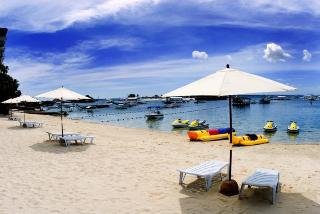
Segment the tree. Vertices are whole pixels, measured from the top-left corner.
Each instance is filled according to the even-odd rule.
[[[18,80],[15,79],[11,77],[8,73],[9,69],[7,65],[6,67],[1,61],[0,64],[0,103],[8,99],[16,97],[21,95],[21,91],[19,90],[18,89],[19,85]],[[8,109],[4,104],[0,104],[0,114],[6,114],[8,113]]]

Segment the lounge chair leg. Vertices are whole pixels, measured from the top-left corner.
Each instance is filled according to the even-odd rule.
[[[182,185],[183,183],[183,181],[185,177],[185,173],[181,172],[180,171],[179,181],[179,185]]]
[[[276,199],[276,187],[273,187],[272,190],[272,204],[274,204]]]
[[[212,176],[207,176],[206,178],[205,176],[206,190],[206,191],[210,191],[209,190],[212,184]]]
[[[243,199],[242,198],[242,193],[245,187],[245,184],[242,184],[240,189],[239,196],[239,200]]]

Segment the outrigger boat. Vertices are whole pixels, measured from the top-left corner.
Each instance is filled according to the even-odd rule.
[[[273,132],[277,131],[277,127],[276,123],[270,120],[271,121],[267,121],[264,127],[264,131],[267,132]]]
[[[156,120],[161,119],[165,116],[158,110],[162,107],[158,106],[150,106],[149,108],[148,106],[149,112],[144,116],[148,119],[146,120]]]
[[[297,122],[293,121],[291,121],[290,125],[288,127],[287,132],[290,133],[298,133],[300,128],[299,127],[297,124]]]
[[[205,120],[201,121],[197,120],[195,120],[191,122],[189,126],[188,125],[189,130],[198,130],[207,129],[209,128],[209,124],[207,124]]]
[[[173,129],[174,128],[188,128],[188,127],[190,123],[190,121],[188,120],[183,120],[179,118],[179,119],[176,120],[172,122]]]

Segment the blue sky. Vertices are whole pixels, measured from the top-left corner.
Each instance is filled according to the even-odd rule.
[[[10,73],[19,80],[23,93],[34,95],[63,86],[85,94],[90,94],[97,97],[112,97],[125,96],[130,93],[138,93],[142,95],[162,94],[200,78],[224,67],[227,62],[233,67],[270,78],[297,87],[300,94],[320,94],[320,29],[320,2],[315,0],[306,1],[284,0],[275,2],[267,0],[237,0],[233,1],[213,0],[187,0],[183,1],[169,0],[78,0],[76,4],[59,0],[54,1],[40,0],[24,1],[20,0],[0,1],[0,26],[9,28],[5,62],[10,68]]]

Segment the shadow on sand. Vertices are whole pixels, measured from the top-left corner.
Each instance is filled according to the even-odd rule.
[[[21,126],[20,127],[18,123],[17,126],[13,126],[7,128],[9,129],[12,130],[30,130],[39,129],[40,128],[41,130],[41,127],[34,128],[36,127],[30,128],[25,128]]]
[[[69,152],[82,152],[88,149],[90,145],[95,145],[93,144],[88,144],[86,143],[82,145],[83,144],[71,144],[70,146],[66,147],[54,141],[46,140],[45,142],[33,144],[33,145],[29,147],[36,151],[45,152],[51,153],[62,154]]]
[[[274,205],[270,204],[271,196],[271,190],[262,188],[260,189],[255,188],[245,189],[242,200],[238,200],[238,195],[230,197],[225,196],[219,193],[220,182],[215,181],[211,189],[207,192],[205,192],[205,186],[204,179],[200,178],[195,181],[185,186],[180,192],[188,196],[184,198],[179,199],[181,209],[181,213],[185,214],[200,213],[267,213],[319,213],[320,208],[320,204],[317,203],[305,197],[299,193],[281,193],[281,190],[277,195],[277,199]]]

